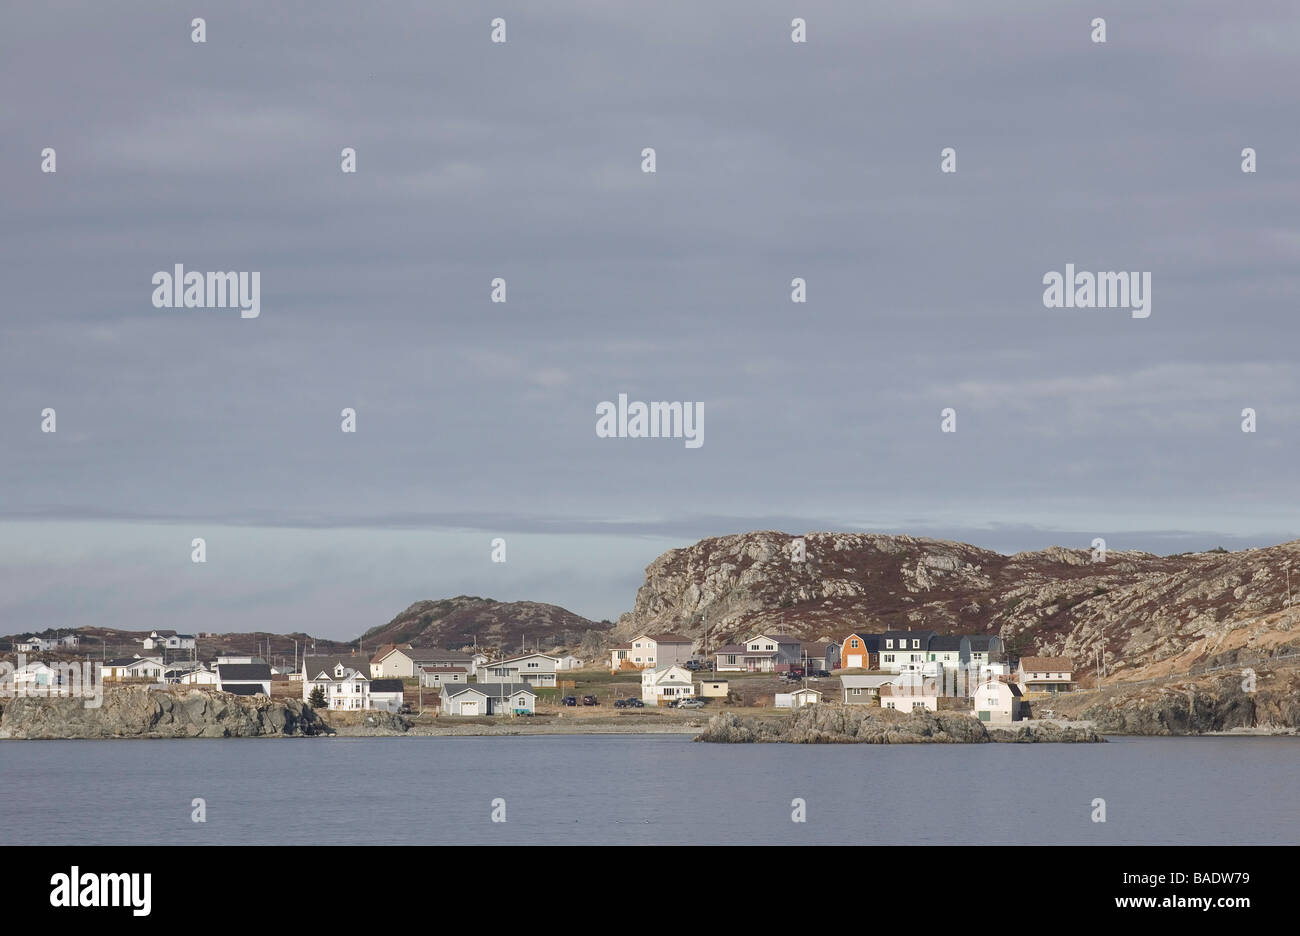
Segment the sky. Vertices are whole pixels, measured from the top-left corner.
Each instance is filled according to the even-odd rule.
[[[0,633],[85,625],[355,636],[417,600],[467,594],[551,602],[598,620],[629,611],[649,561],[701,537],[762,529],[902,532],[956,539],[1007,552],[1056,544],[1170,551],[1270,544],[1300,537],[1294,494],[1300,387],[1294,360],[1300,261],[1300,10],[1290,3],[766,2],[615,4],[590,0],[456,4],[227,2],[190,12],[162,2],[8,4],[0,13],[0,440]],[[155,308],[152,277],[179,264],[196,271],[258,271],[261,314],[244,319],[237,308]],[[1045,308],[1043,275],[1066,269],[1151,273],[1150,317],[1115,308]],[[625,392],[630,400],[702,404],[704,439],[598,437],[595,408]],[[807,21],[807,43],[790,41],[794,16]],[[206,17],[206,43],[191,41],[194,15]],[[506,43],[491,42],[491,18],[506,20]],[[356,149],[356,173],[341,172],[343,147]],[[1257,172],[1241,172],[1243,148],[1256,150]],[[490,301],[495,277],[507,281],[507,302]],[[207,562],[191,562],[194,537],[206,540]],[[807,302],[791,302],[793,278],[805,279]],[[1094,17],[1106,18],[1106,43],[1092,42]],[[956,172],[941,172],[943,148],[956,150]],[[343,408],[356,410],[356,432],[341,432]],[[1256,410],[1256,432],[1241,432],[1243,408]],[[940,431],[943,409],[956,411],[956,432]],[[56,172],[41,172],[44,148],[56,150]],[[496,537],[506,540],[506,563],[491,561]],[[56,432],[42,432],[44,409],[56,410]]]

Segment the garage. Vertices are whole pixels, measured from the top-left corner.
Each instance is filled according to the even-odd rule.
[[[852,654],[847,656],[847,668],[863,668],[863,658],[861,654],[853,655]]]
[[[479,700],[466,700],[461,703],[460,709],[462,715],[476,716],[480,714],[480,705]]]

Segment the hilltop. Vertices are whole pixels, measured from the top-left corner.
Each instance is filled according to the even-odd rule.
[[[602,649],[612,623],[592,621],[556,605],[528,601],[502,602],[487,598],[462,595],[451,599],[417,601],[386,624],[368,630],[362,636],[363,646],[370,647],[385,643],[409,643],[419,646],[438,646],[450,649],[459,649],[474,646],[512,651],[524,648],[578,647],[585,639],[595,649]]]

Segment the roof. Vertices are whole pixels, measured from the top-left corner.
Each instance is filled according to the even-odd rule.
[[[216,668],[218,677],[223,683],[228,680],[245,681],[262,681],[271,679],[271,667],[266,664],[219,664]]]
[[[682,635],[670,633],[661,633],[657,634],[642,634],[641,637],[646,637],[658,643],[675,644],[695,644],[693,639]]]
[[[960,651],[963,638],[961,635],[951,634],[953,635],[936,635],[931,638],[927,649],[933,651]]]
[[[535,691],[526,683],[479,683],[475,684],[443,684],[442,693],[451,698],[461,695],[469,691],[474,691],[489,698],[500,699],[507,698],[519,692],[523,692],[535,696]]]
[[[321,672],[328,673],[328,678],[333,679],[333,674],[336,664],[341,663],[346,667],[354,670],[369,678],[369,659],[364,655],[360,654],[336,655],[325,655],[309,656],[304,659],[302,670],[305,678],[309,681],[315,680]]]
[[[489,666],[516,662],[522,660],[538,657],[550,660],[553,662],[558,662],[557,658],[545,653],[537,652],[531,652],[490,662],[487,662]]]
[[[851,689],[858,688],[878,689],[883,686],[892,684],[900,678],[898,674],[878,674],[876,675],[845,675],[839,677],[842,687]]]
[[[969,635],[968,637],[972,651],[981,652],[987,652],[991,643],[995,639],[1000,642],[1001,638],[997,635]]]
[[[401,678],[386,679],[372,679],[370,682],[370,691],[372,694],[378,692],[404,692],[404,684]]]
[[[1020,660],[1020,667],[1022,671],[1032,671],[1036,672],[1051,671],[1057,671],[1072,672],[1072,663],[1068,658],[1060,657],[1025,657]]]
[[[435,661],[449,660],[459,662],[470,662],[472,658],[469,655],[437,647],[410,647],[405,649],[399,648],[401,652],[414,662]]]
[[[718,648],[713,652],[716,654],[720,654],[724,653],[731,654],[737,654],[746,652],[746,648],[744,646],[733,644],[729,644]]]
[[[454,666],[420,666],[421,671],[425,673],[436,674],[461,673],[467,673],[466,668]]]
[[[927,647],[930,639],[936,636],[935,632],[931,630],[918,631],[904,630],[886,630],[880,637],[888,639],[890,638],[897,639],[901,638],[912,639],[917,639],[921,641],[920,647]]]
[[[747,642],[761,638],[771,639],[779,644],[800,643],[800,639],[792,635],[780,633],[765,633],[759,632],[747,639]]]
[[[880,647],[881,639],[881,635],[856,631],[845,635],[839,642],[842,647],[845,642],[853,637],[858,637],[863,641],[865,649],[871,652],[878,652]]]

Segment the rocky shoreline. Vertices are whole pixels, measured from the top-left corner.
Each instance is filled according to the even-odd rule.
[[[991,728],[968,714],[922,711],[907,713],[869,707],[818,705],[798,709],[787,719],[764,719],[742,718],[730,713],[716,714],[695,741],[715,743],[866,743],[870,744],[927,743],[1104,743],[1105,738],[1090,728],[1060,726],[1051,722],[1022,722],[1011,726]]]

